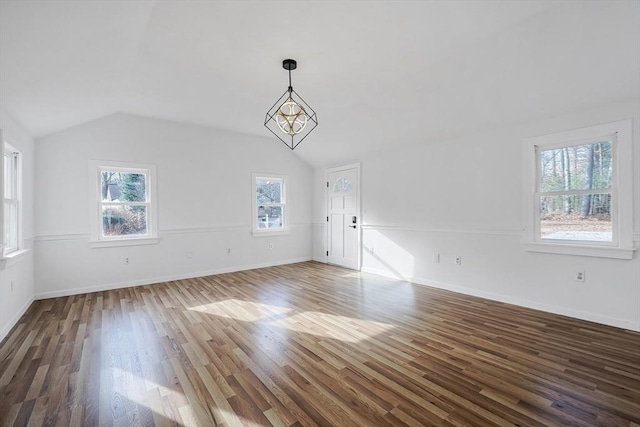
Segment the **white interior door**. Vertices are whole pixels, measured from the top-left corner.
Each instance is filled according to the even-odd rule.
[[[360,224],[359,201],[359,165],[348,165],[340,168],[332,168],[327,170],[327,196],[328,230],[327,254],[329,263],[353,269],[360,269]]]

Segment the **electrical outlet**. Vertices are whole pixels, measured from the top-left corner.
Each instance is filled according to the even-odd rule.
[[[439,263],[440,261],[440,255],[441,254],[437,253],[433,255],[433,263]]]
[[[585,271],[577,271],[575,275],[575,281],[581,282],[585,282],[586,278],[585,273]]]
[[[461,265],[462,261],[461,256],[456,256],[454,261],[456,265]]]
[[[127,258],[129,257],[125,258],[125,264],[129,264],[130,262],[129,258]]]
[[[193,258],[193,252],[191,251],[187,251],[186,253],[186,257],[189,259]]]
[[[273,243],[269,243],[269,249],[272,250],[274,246],[273,247]]]
[[[231,254],[231,248],[227,248],[227,254]]]

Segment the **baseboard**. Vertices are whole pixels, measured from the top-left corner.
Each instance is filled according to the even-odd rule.
[[[458,293],[487,299],[533,309],[583,320],[630,330],[640,332],[640,322],[631,321],[624,319],[616,318],[554,305],[541,303],[489,292],[469,288],[417,277],[400,278],[392,273],[387,271],[368,268],[362,268],[363,272],[374,274],[399,280],[403,280],[422,285],[450,291]]]
[[[164,276],[138,280],[113,283],[87,287],[61,290],[48,292],[36,293],[35,298],[37,300],[67,296],[95,292],[153,284],[171,281],[188,279],[213,275],[270,267],[308,261],[312,260],[310,256],[299,258],[279,261],[275,262],[263,263],[249,265],[186,273],[169,276]]]
[[[327,263],[327,257],[325,256],[314,256],[313,255],[312,260],[315,261],[323,263]]]
[[[34,301],[36,299],[32,296],[18,311],[16,314],[0,332],[0,342],[2,342],[6,337],[12,329],[15,326],[31,305]]]

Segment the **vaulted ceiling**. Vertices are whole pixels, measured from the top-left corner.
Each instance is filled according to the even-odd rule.
[[[280,65],[283,58],[296,58],[299,68],[293,72],[293,86],[317,112],[320,125],[294,152],[311,165],[322,166],[356,159],[365,152],[431,142],[527,120],[541,118],[640,96],[640,1],[620,1],[265,1],[47,1],[0,0],[0,105],[36,138],[117,112],[122,112],[204,125],[261,136],[276,149],[288,149],[263,127],[264,113],[287,88],[287,75]]]

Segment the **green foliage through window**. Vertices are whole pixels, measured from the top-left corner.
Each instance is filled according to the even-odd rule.
[[[102,236],[146,235],[148,231],[147,226],[147,175],[130,171],[123,172],[118,170],[104,170],[100,171],[101,185],[102,209]]]

